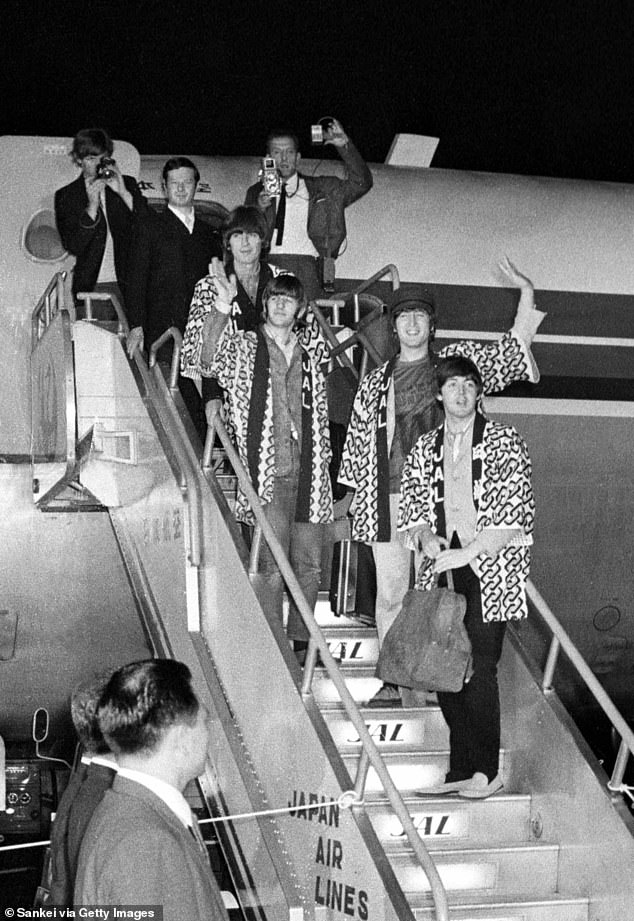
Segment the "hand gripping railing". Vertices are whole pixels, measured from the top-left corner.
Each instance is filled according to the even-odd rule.
[[[542,679],[542,691],[547,694],[553,691],[553,679],[560,649],[564,651],[570,661],[621,738],[619,750],[611,778],[607,785],[614,796],[629,790],[623,784],[623,778],[628,759],[634,752],[634,733],[626,721],[617,709],[596,677],[533,583],[529,580],[527,584],[527,595],[532,604],[552,633],[552,638]]]
[[[357,802],[362,803],[369,766],[373,767],[381,782],[392,807],[401,824],[411,846],[430,883],[437,921],[449,921],[447,895],[435,864],[416,829],[408,810],[384,763],[380,753],[369,733],[363,718],[341,674],[302,591],[294,572],[275,534],[262,509],[259,498],[218,413],[209,426],[203,456],[203,468],[207,473],[211,468],[211,458],[215,434],[217,434],[237,477],[240,487],[246,496],[262,534],[267,542],[282,576],[302,617],[310,636],[302,686],[302,695],[309,697],[318,654],[320,654],[329,676],[336,688],[346,711],[361,740],[362,751],[354,786]]]

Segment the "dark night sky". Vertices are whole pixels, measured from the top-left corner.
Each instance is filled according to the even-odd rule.
[[[310,122],[325,114],[337,115],[370,161],[383,161],[396,130],[440,136],[434,166],[634,182],[634,3],[605,0],[509,0],[497,2],[450,0],[380,2],[352,0],[257,0],[127,0],[85,0],[3,0],[0,45],[1,88],[0,134],[73,135],[78,128],[98,125],[135,144],[142,153],[259,154],[270,125],[296,126],[306,155]]]

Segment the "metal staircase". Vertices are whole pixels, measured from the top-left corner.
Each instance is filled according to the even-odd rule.
[[[460,921],[483,919],[515,921],[588,921],[589,902],[580,877],[577,892],[559,888],[559,842],[538,837],[530,793],[516,792],[514,759],[521,754],[502,747],[500,770],[505,782],[505,790],[485,801],[470,802],[453,797],[417,797],[416,788],[443,779],[448,763],[448,731],[433,694],[425,707],[373,709],[362,707],[381,684],[373,675],[378,649],[375,631],[349,618],[333,618],[326,599],[318,604],[317,617],[333,654],[342,659],[341,668],[351,693],[360,706],[369,731],[407,805],[415,825],[435,861],[448,895],[450,918]],[[366,807],[373,826],[387,854],[416,918],[434,918],[428,882],[417,861],[372,769],[366,785]],[[337,703],[331,680],[324,672],[314,680],[314,694],[346,766],[354,777],[362,745],[344,710]],[[514,717],[510,712],[503,713],[503,725]],[[504,701],[505,668],[500,675]]]
[[[448,764],[448,734],[437,705],[430,699],[423,708],[375,710],[362,707],[379,687],[373,672],[378,650],[375,632],[353,620],[333,618],[325,598],[318,604],[316,625],[303,597],[297,599],[312,638],[305,667],[301,673],[279,624],[268,617],[256,581],[248,579],[246,551],[213,470],[218,470],[209,436],[201,465],[179,411],[176,385],[138,357],[129,363],[121,344],[121,332],[83,321],[70,324],[63,311],[43,306],[46,322],[34,337],[33,378],[44,385],[33,416],[42,446],[33,461],[41,487],[39,507],[76,479],[107,507],[139,613],[156,655],[172,655],[188,662],[214,716],[216,742],[201,788],[212,814],[227,821],[222,834],[234,860],[234,877],[243,902],[265,919],[358,917],[360,921],[430,918],[451,921],[627,921],[631,916],[631,863],[634,858],[633,822],[606,788],[605,777],[549,688],[557,650],[550,655],[545,678],[535,673],[514,631],[509,630],[500,669],[504,791],[484,802],[416,797],[416,789],[441,779]],[[297,598],[297,582],[253,495],[248,497],[288,585]],[[217,432],[247,495],[252,488],[222,427]],[[75,441],[91,430],[90,450],[76,466]],[[612,718],[630,754],[634,738],[617,714]],[[291,815],[278,818],[273,812],[295,802]],[[254,817],[245,822],[231,820],[246,813]],[[72,354],[73,370],[61,371]],[[315,668],[318,652],[327,668]],[[333,808],[344,795],[348,807]]]

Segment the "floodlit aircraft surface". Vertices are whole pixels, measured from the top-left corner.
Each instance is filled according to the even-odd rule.
[[[486,410],[513,423],[525,437],[531,450],[538,515],[532,579],[609,693],[630,719],[634,712],[631,677],[634,666],[634,578],[631,567],[634,421],[632,350],[634,343],[634,268],[631,257],[634,222],[634,186],[372,164],[375,188],[347,211],[348,240],[337,264],[337,292],[349,291],[389,263],[396,265],[401,280],[433,289],[438,304],[440,341],[467,335],[487,339],[511,325],[518,294],[506,288],[496,264],[505,253],[536,283],[538,307],[548,312],[533,348],[545,382],[488,400]],[[31,353],[38,339],[32,328],[32,311],[55,272],[71,272],[73,261],[56,240],[52,210],[54,191],[77,176],[68,156],[71,138],[2,137],[0,143],[4,174],[0,231],[0,306],[5,334],[0,345],[0,385],[5,396],[0,409],[0,487],[5,501],[1,532],[5,598],[1,604],[0,665],[7,679],[0,733],[16,739],[30,738],[31,715],[38,706],[50,708],[52,729],[64,736],[69,688],[95,663],[112,664],[147,654],[161,643],[131,618],[128,581],[145,600],[177,599],[182,587],[167,564],[144,558],[152,550],[172,554],[189,522],[175,514],[168,464],[154,453],[144,467],[142,445],[156,439],[148,421],[137,444],[125,428],[118,434],[138,451],[125,458],[131,506],[151,489],[155,511],[132,522],[114,478],[108,487],[116,542],[105,540],[101,514],[74,514],[54,509],[47,514],[34,507],[30,419],[50,419],[65,385],[53,359],[33,363],[35,401],[31,406]],[[259,157],[225,158],[193,157],[202,172],[196,208],[215,223],[242,200],[260,165]],[[102,344],[101,330],[77,322],[72,332],[78,379],[90,379],[87,391],[77,392],[77,438],[82,440],[99,414],[98,383],[124,360],[115,347],[102,368],[89,358]],[[162,201],[160,172],[166,156],[140,156],[129,143],[115,142],[115,156],[125,172],[138,177],[145,195],[158,207]],[[136,378],[117,399],[141,412],[141,385]],[[337,161],[304,160],[303,170],[330,173],[341,169]],[[573,680],[564,674],[560,689],[570,702],[583,705]],[[128,564],[137,553],[143,557],[143,577],[135,583]],[[226,628],[219,612],[208,614],[212,638]],[[389,288],[384,281],[371,290],[383,297]],[[238,557],[221,560],[230,573]],[[289,749],[281,773],[295,761]],[[233,672],[244,664],[234,650]],[[229,599],[234,585],[217,589]],[[541,653],[540,634],[529,639]],[[251,674],[248,693],[258,693]],[[235,630],[249,629],[236,619]]]

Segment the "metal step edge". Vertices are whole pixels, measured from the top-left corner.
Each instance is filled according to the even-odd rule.
[[[508,921],[588,921],[589,898],[567,896],[556,893],[543,899],[509,895],[501,900],[499,894],[489,896],[485,894],[465,892],[461,893],[448,893],[448,902],[452,921],[493,921],[498,918]],[[408,900],[417,921],[436,918],[431,895],[421,893],[407,893]]]
[[[385,762],[396,761],[400,763],[404,760],[416,763],[424,763],[426,759],[437,760],[441,758],[449,759],[449,748],[426,751],[424,751],[419,748],[409,751],[389,751],[382,753],[383,758]],[[344,760],[357,761],[360,756],[359,750],[344,752],[342,756]],[[511,749],[500,748],[500,755],[502,762],[508,762],[514,753]],[[421,801],[428,799],[438,802],[440,798],[433,795],[421,798]]]
[[[437,703],[429,703],[428,705],[408,708],[400,707],[376,707],[360,706],[359,710],[364,717],[371,717],[376,718],[380,721],[381,717],[387,717],[392,718],[394,714],[401,715],[405,718],[410,719],[422,719],[429,714],[442,714]],[[349,719],[345,710],[340,707],[330,705],[320,708],[320,711],[326,720],[329,716],[334,720],[342,720]]]
[[[416,797],[408,794],[402,797],[406,807],[420,807],[421,804],[437,806],[439,811],[452,808],[457,804],[468,806],[478,805],[484,807],[486,803],[491,801],[491,798],[483,800],[466,800],[454,796],[436,797]],[[517,793],[501,791],[494,796],[495,802],[516,803],[527,806],[530,810],[532,796],[528,793]],[[392,808],[388,798],[379,794],[373,794],[371,798],[365,801],[366,807],[376,811],[382,808]]]
[[[339,665],[339,670],[345,678],[349,672],[351,677],[359,677],[376,678],[376,664],[369,664],[366,662],[355,665],[350,665],[346,662],[345,664]],[[318,668],[315,673],[315,677],[328,678],[326,670],[322,668]]]
[[[344,632],[351,637],[357,639],[373,640],[377,638],[377,633],[376,628],[357,623],[353,624],[348,623],[342,624],[328,624],[321,627],[322,632],[327,640],[333,637],[339,641],[340,634]]]
[[[480,847],[472,845],[464,848],[457,847],[445,848],[440,848],[431,844],[426,848],[431,856],[440,860],[445,861],[449,857],[453,857],[457,860],[474,859],[488,855],[495,857],[500,856],[507,857],[522,856],[533,853],[543,855],[548,853],[557,858],[560,851],[560,845],[555,842],[532,842],[486,845]],[[416,858],[413,852],[407,853],[402,851],[396,852],[390,851],[390,855],[393,860],[394,864],[405,863],[411,864]]]

